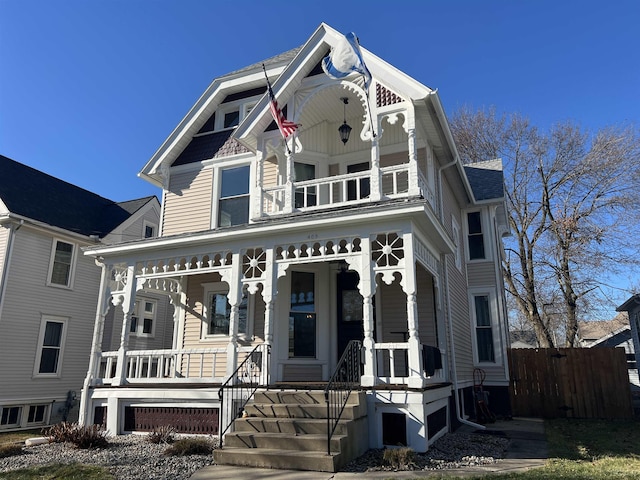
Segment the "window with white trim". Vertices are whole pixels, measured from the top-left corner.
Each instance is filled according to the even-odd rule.
[[[73,278],[73,267],[75,259],[76,251],[75,245],[58,239],[54,239],[51,256],[48,278],[48,284],[51,285],[66,287],[71,287]]]
[[[493,329],[494,323],[491,306],[490,295],[485,294],[481,295],[473,295],[473,307],[475,330],[476,354],[478,363],[495,363],[496,360]]]
[[[206,338],[219,335],[228,336],[230,332],[231,308],[228,297],[228,292],[221,283],[215,284],[203,284],[205,291],[204,297],[206,301],[203,312],[204,322],[202,337]],[[249,304],[247,291],[245,291],[238,309],[238,334],[242,336],[247,336],[249,329]]]
[[[467,232],[468,246],[469,260],[485,259],[486,258],[482,216],[480,211],[467,212]]]
[[[220,169],[220,178],[217,225],[220,227],[247,224],[249,220],[250,192],[249,190],[250,178],[250,165],[243,165],[229,168]]]
[[[47,414],[49,405],[45,404],[43,405],[30,405],[29,407],[27,419],[27,424],[30,425],[42,424],[46,423],[47,418]]]
[[[19,426],[21,418],[22,407],[18,406],[2,406],[0,409],[0,427],[4,427]]]
[[[38,341],[38,347],[34,371],[34,376],[60,376],[62,364],[62,360],[64,348],[67,319],[61,317],[43,316]]]
[[[152,337],[155,332],[155,319],[157,307],[157,302],[154,300],[140,299],[135,302],[134,309],[134,314],[131,318],[130,330],[130,334],[142,337]]]

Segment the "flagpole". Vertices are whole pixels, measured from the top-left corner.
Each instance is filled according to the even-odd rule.
[[[272,89],[266,70],[265,64],[263,62],[262,66],[265,77],[267,83],[268,91],[270,99],[270,104],[274,105],[273,104],[275,101],[275,97],[273,93]],[[279,125],[278,124],[278,128],[282,135],[283,135],[284,143],[288,156],[292,153],[288,146],[287,139],[283,134],[282,130],[281,130]],[[277,125],[278,123],[275,117],[274,119],[275,120]]]

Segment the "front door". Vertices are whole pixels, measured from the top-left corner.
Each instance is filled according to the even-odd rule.
[[[360,294],[357,288],[359,277],[356,272],[345,271],[338,274],[337,283],[337,293],[338,297],[337,305],[338,311],[337,313],[338,361],[350,340],[358,340],[362,341],[364,339],[363,324],[363,298]]]

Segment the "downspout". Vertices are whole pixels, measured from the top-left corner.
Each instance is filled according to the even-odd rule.
[[[0,280],[0,319],[1,319],[6,288],[8,276],[8,272],[10,267],[10,263],[12,255],[14,239],[16,232],[24,225],[24,220],[20,219],[16,227],[12,226],[9,227],[10,231],[8,239],[7,244],[6,256],[4,260],[4,264],[2,270],[2,277]]]
[[[456,407],[456,416],[458,421],[462,423],[481,430],[487,429],[485,426],[470,421],[464,418],[464,402],[460,403],[460,398],[457,374],[457,372],[453,330],[453,323],[451,317],[451,308],[448,278],[448,266],[445,255],[443,265],[444,263],[444,282],[447,291],[446,304],[447,311],[446,314],[447,320],[449,324],[449,337],[451,366],[450,371],[454,387],[454,392]]]

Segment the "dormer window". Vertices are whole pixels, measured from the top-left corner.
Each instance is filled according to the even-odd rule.
[[[223,127],[224,129],[229,128],[235,127],[239,124],[240,116],[240,112],[239,110],[235,110],[224,114],[224,122]]]

